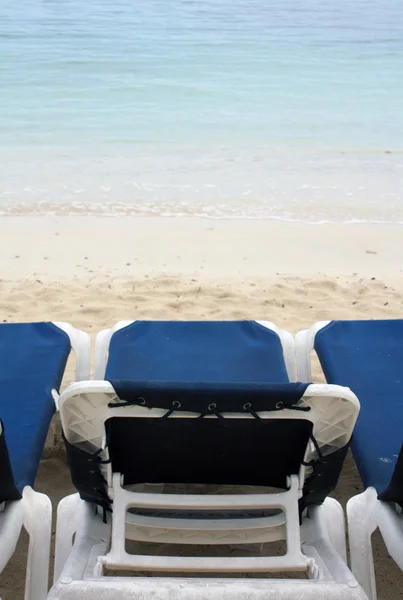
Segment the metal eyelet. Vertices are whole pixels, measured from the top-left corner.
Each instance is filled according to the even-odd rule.
[[[284,403],[281,401],[280,401],[276,403],[276,408],[278,409],[282,409],[284,407]]]
[[[252,404],[249,402],[248,402],[243,405],[243,409],[246,411],[252,408]]]
[[[172,406],[176,408],[177,409],[181,408],[181,404],[180,402],[175,400],[175,401],[172,402]]]
[[[217,407],[218,406],[214,403],[212,403],[208,406],[208,410],[210,411],[214,411]]]
[[[140,405],[145,405],[146,403],[146,401],[144,397],[138,397],[137,400],[138,401]]]

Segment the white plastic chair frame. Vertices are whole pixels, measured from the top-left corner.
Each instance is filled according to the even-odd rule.
[[[108,359],[109,347],[112,336],[118,331],[136,322],[132,320],[118,322],[114,327],[100,331],[96,339],[94,379],[99,380],[104,379]],[[274,323],[267,321],[255,321],[260,325],[272,331],[278,335],[282,345],[285,364],[290,382],[296,382],[296,370],[294,352],[294,338],[289,332],[279,329]]]
[[[43,600],[47,597],[48,585],[51,533],[52,507],[50,499],[46,495],[34,491],[30,486],[26,486],[22,493],[22,498],[17,501],[3,503],[0,507],[0,575],[14,553],[23,527],[25,528],[29,536],[29,543],[27,563],[25,593],[24,600]],[[62,330],[69,336],[71,347],[76,356],[76,379],[88,379],[90,371],[90,340],[88,334],[78,330],[67,323],[61,322],[53,322],[55,326]],[[57,400],[58,394],[53,390],[53,398]]]
[[[52,600],[146,598],[157,593],[157,598],[246,598],[302,598],[306,599],[329,598],[364,599],[365,595],[346,565],[345,531],[343,511],[337,501],[329,498],[320,506],[311,508],[300,529],[298,506],[307,469],[302,466],[298,476],[291,476],[289,490],[275,494],[213,495],[139,493],[125,489],[119,473],[112,473],[110,463],[101,466],[113,503],[113,514],[104,525],[100,512],[74,494],[59,503],[56,542],[55,583],[48,597]],[[112,416],[138,418],[162,415],[167,411],[136,406],[109,408],[108,404],[120,401],[110,383],[105,381],[74,383],[62,394],[59,404],[64,434],[69,442],[90,453],[102,448],[101,458],[106,461],[109,455],[105,443],[105,421]],[[313,433],[324,454],[333,452],[349,441],[359,410],[359,402],[351,391],[338,386],[310,385],[300,402],[300,406],[310,406],[309,413],[290,410],[258,413],[261,418],[284,419],[309,418],[314,424]],[[131,555],[126,552],[124,539],[193,544],[242,544],[287,539],[287,553],[281,556],[235,558],[231,557],[196,557]],[[305,571],[310,579],[293,580],[281,579],[260,580],[230,579],[149,578],[104,577],[105,569],[127,569],[138,571],[200,573]],[[129,507],[155,508],[182,511],[187,509],[224,511],[237,508],[242,510],[280,508],[283,514],[257,518],[233,519],[216,520],[141,516],[126,512]],[[305,461],[318,457],[311,441],[305,454]],[[177,412],[169,418],[198,417],[193,413]],[[246,414],[226,413],[225,418],[254,418]]]
[[[352,571],[370,600],[376,600],[377,596],[373,554],[371,541],[371,537],[375,530],[379,528],[389,554],[403,571],[403,513],[399,506],[377,500],[378,493],[374,487],[369,487],[364,492],[353,497],[347,502],[347,513],[350,555]],[[296,337],[296,356],[298,376],[302,382],[311,382],[311,369],[310,354],[314,347],[316,334],[330,323],[330,321],[323,321],[317,323],[308,330],[299,332]]]

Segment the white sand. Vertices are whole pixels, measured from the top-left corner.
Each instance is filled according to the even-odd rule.
[[[0,219],[1,319],[7,321],[66,320],[92,334],[120,319],[152,318],[269,319],[294,333],[318,320],[340,318],[403,317],[403,278],[402,280],[403,228],[390,226],[312,226],[265,222],[115,218],[6,218]],[[42,461],[36,488],[50,495],[55,507],[60,498],[73,490],[63,454],[55,451]],[[388,556],[380,537],[375,536],[379,600],[396,600],[401,592],[402,574]],[[15,557],[0,578],[0,596],[5,600],[22,600],[25,551],[23,543]],[[362,488],[353,462],[350,457],[345,466],[336,495],[343,503]],[[65,383],[74,377],[70,367]],[[317,368],[314,379],[322,377]]]
[[[44,217],[22,218],[2,217],[0,221],[0,256],[2,277],[30,277],[35,273],[53,279],[62,276],[78,276],[87,274],[91,271],[105,275],[199,274],[234,277],[273,276],[277,273],[310,276],[318,274],[375,276],[383,279],[402,275],[403,226],[357,225],[306,225],[268,221],[144,218]]]

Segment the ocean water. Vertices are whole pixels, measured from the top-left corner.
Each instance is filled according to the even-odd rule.
[[[332,221],[403,222],[403,0],[80,0],[0,0],[0,214],[73,213],[265,218],[317,222]]]

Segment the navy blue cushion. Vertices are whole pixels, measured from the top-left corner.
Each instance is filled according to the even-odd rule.
[[[15,487],[21,492],[25,485],[33,485],[51,419],[56,408],[51,393],[52,389],[59,389],[70,350],[70,338],[61,330],[50,323],[27,323],[25,324],[0,324],[0,417],[4,425],[5,436],[10,464],[14,479]],[[2,498],[2,486],[0,480],[0,502],[9,498]]]
[[[382,321],[334,321],[316,334],[315,347],[327,381],[332,383],[350,387],[357,396],[361,404],[361,409],[353,437],[352,448],[360,474],[365,486],[374,486],[380,493],[390,484],[403,439],[403,320],[386,320]]]
[[[105,378],[109,380],[127,380],[177,382],[254,382],[285,383],[289,381],[283,355],[281,342],[277,334],[254,322],[221,322],[137,321],[132,324],[116,332],[111,339]]]

